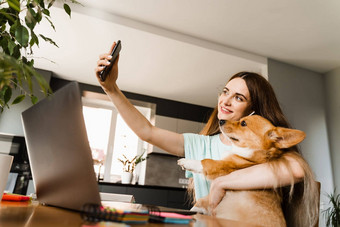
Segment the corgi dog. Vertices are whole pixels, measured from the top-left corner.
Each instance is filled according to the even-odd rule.
[[[318,218],[318,200],[315,199],[319,194],[312,172],[308,165],[300,155],[291,148],[303,141],[305,137],[305,133],[299,130],[273,126],[270,121],[258,115],[253,115],[242,118],[238,121],[231,121],[219,120],[221,133],[231,141],[232,147],[231,151],[221,160],[203,159],[205,160],[188,160],[183,158],[177,161],[183,169],[198,173],[204,174],[207,179],[212,180],[220,176],[226,175],[236,170],[249,167],[261,163],[268,163],[275,175],[276,170],[285,165],[291,175],[291,184],[290,197],[293,192],[294,180],[291,168],[288,161],[289,158],[293,158],[298,162],[305,172],[304,181],[304,191],[303,198],[296,212],[299,216],[297,226],[313,226],[316,222]],[[286,222],[284,216],[281,205],[282,200],[282,196],[279,189],[272,189],[250,190],[226,190],[226,194],[220,203],[214,210],[214,215],[221,218],[244,221],[257,225],[264,226],[286,226]],[[193,209],[206,214],[212,214],[209,209],[208,196],[198,200]],[[280,185],[279,179],[276,185]]]

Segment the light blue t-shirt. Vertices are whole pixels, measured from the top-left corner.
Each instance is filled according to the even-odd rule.
[[[231,150],[231,146],[226,145],[222,143],[218,134],[213,136],[207,136],[190,133],[183,133],[184,139],[185,158],[193,160],[200,160],[208,158],[209,159],[219,160],[223,158],[225,153]],[[205,196],[208,195],[210,187],[210,181],[205,178],[203,174],[199,174],[193,173],[189,171],[186,171],[186,177],[188,178],[193,177],[194,181],[195,193],[196,200]]]

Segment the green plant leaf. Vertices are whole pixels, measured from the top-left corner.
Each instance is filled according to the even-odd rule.
[[[26,82],[30,93],[34,92],[33,91],[33,87],[32,78],[31,74],[24,71],[23,74],[24,74],[24,78]],[[26,66],[28,65],[28,61],[27,61],[26,57],[22,57],[23,62]]]
[[[45,41],[50,43],[59,48],[59,47],[53,40],[49,38],[44,36],[45,35],[40,34],[39,36],[43,38]]]
[[[49,9],[55,2],[55,0],[54,0],[50,1],[50,2],[48,6]]]
[[[3,36],[2,36],[0,40],[0,44],[4,53],[9,54],[11,53],[9,53],[8,44],[9,36],[5,35]],[[6,32],[4,33],[3,34],[7,33],[5,34],[9,34]]]
[[[50,19],[51,18],[45,17],[49,22],[54,31],[56,31],[55,27],[53,23]]]
[[[19,18],[19,12],[11,8],[4,8],[1,10],[1,14],[5,16],[8,20],[7,21],[10,26],[16,22]]]
[[[42,12],[40,8],[38,8],[38,10],[35,16],[36,21],[39,23],[42,19]]]
[[[36,13],[34,11],[32,8],[28,8],[26,15],[25,20],[26,25],[32,30],[33,30],[37,22],[35,18]]]
[[[20,45],[16,45],[14,48],[13,54],[10,56],[12,56],[17,59],[19,59],[21,55],[20,50]]]
[[[24,100],[26,96],[24,95],[18,95],[20,96],[16,97],[12,103],[12,105],[17,104],[23,101]]]
[[[5,30],[6,29],[6,25],[4,25],[4,24],[0,27],[0,32],[3,33]],[[0,23],[3,21],[0,17]],[[0,25],[1,25],[1,24]]]
[[[20,25],[21,26],[18,26],[15,32],[15,37],[17,41],[18,41],[21,46],[26,47],[28,46],[29,35],[28,31],[24,26]]]
[[[34,59],[31,59],[31,60],[27,62],[27,65],[31,67],[33,67],[34,63]]]
[[[4,98],[4,103],[7,104],[11,98],[12,96],[12,91],[11,87],[7,86],[5,87]]]
[[[20,1],[18,0],[7,0],[7,2],[9,6],[10,7],[18,12],[20,12]]]
[[[14,85],[14,89],[18,88],[17,87],[17,82],[18,84],[17,78],[13,78],[12,80]]]
[[[10,39],[8,39],[7,47],[8,47],[9,53],[11,56],[14,52],[14,49],[16,45],[15,42]]]
[[[329,197],[329,201],[330,207],[329,207],[325,210],[322,211],[326,221],[326,225],[327,227],[332,226],[340,226],[340,194],[337,194],[336,191],[336,187],[333,192],[334,193],[328,194],[327,195],[328,199]]]
[[[63,6],[66,13],[71,17],[71,9],[68,4],[65,3]]]
[[[42,8],[45,8],[44,0],[39,0],[37,1]]]
[[[32,104],[36,104],[38,102],[38,98],[35,96],[33,95],[32,94],[31,99]]]
[[[28,61],[23,58],[23,62],[3,53],[0,53],[0,88],[1,86],[0,92],[0,98],[3,102],[4,98],[4,87],[9,86],[14,89],[18,83],[18,87],[21,91],[25,93],[26,96],[30,96],[33,95],[31,89],[29,93],[22,88],[23,82],[27,84],[30,88],[30,84],[33,76],[38,83],[42,91],[47,95],[51,90],[47,81],[30,66],[33,62],[32,59]],[[22,63],[26,62],[28,65]],[[3,69],[3,73],[1,72]]]
[[[47,9],[45,9],[41,12],[44,12],[42,13],[48,16],[50,16],[50,11]]]
[[[2,26],[6,24],[7,23],[7,19],[6,14],[7,16],[7,12],[6,8],[2,8],[1,10],[0,8],[0,25]]]
[[[40,87],[42,92],[47,95],[51,93],[52,93],[52,91],[48,83],[42,75],[38,73],[32,68],[26,65],[23,65],[25,71],[31,75],[31,76],[35,78],[38,83]]]
[[[31,48],[35,43],[39,48],[39,40],[35,33],[32,31],[31,32],[31,39],[30,44]]]
[[[20,21],[21,20],[18,20],[14,22],[10,27],[10,32],[11,36],[15,36],[15,32],[16,32],[18,26],[21,26]]]

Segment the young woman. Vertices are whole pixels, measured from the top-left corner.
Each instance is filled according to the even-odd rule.
[[[105,82],[102,82],[99,78],[99,74],[112,58],[108,53],[107,53],[100,56],[95,69],[96,75],[100,84],[112,101],[127,124],[141,139],[177,156],[200,160],[205,158],[220,159],[222,152],[231,148],[229,140],[224,137],[220,132],[218,124],[218,120],[238,120],[243,117],[254,113],[262,116],[268,119],[276,126],[289,127],[279,105],[274,92],[268,81],[261,76],[255,73],[245,72],[238,73],[231,78],[224,88],[222,93],[219,97],[217,105],[206,125],[200,134],[180,134],[159,128],[154,126],[130,103],[117,86],[116,81],[118,77],[118,66],[119,56],[116,60]],[[311,175],[308,166],[298,154],[298,150],[295,146],[282,160],[283,164],[274,170],[268,163],[261,164],[235,171],[225,176],[219,177],[210,183],[203,178],[191,173],[187,173],[187,177],[193,177],[195,185],[195,194],[196,200],[209,194],[209,205],[213,208],[217,206],[222,199],[226,190],[244,190],[274,188],[291,185],[302,180]],[[310,218],[315,219],[315,212],[313,211]],[[115,46],[115,42],[111,49]],[[314,206],[309,204],[309,207]]]

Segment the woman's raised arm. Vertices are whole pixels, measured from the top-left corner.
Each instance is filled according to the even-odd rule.
[[[136,109],[124,95],[118,87],[116,83],[118,76],[118,67],[119,55],[113,64],[112,68],[104,82],[100,80],[99,74],[104,68],[104,66],[109,65],[109,61],[111,60],[111,56],[107,53],[100,56],[95,69],[96,75],[99,82],[103,89],[109,97],[126,123],[136,134],[139,138],[156,146],[172,154],[179,156],[184,156],[184,140],[183,135],[173,132],[155,127]],[[110,49],[112,50],[116,44],[115,42]]]

